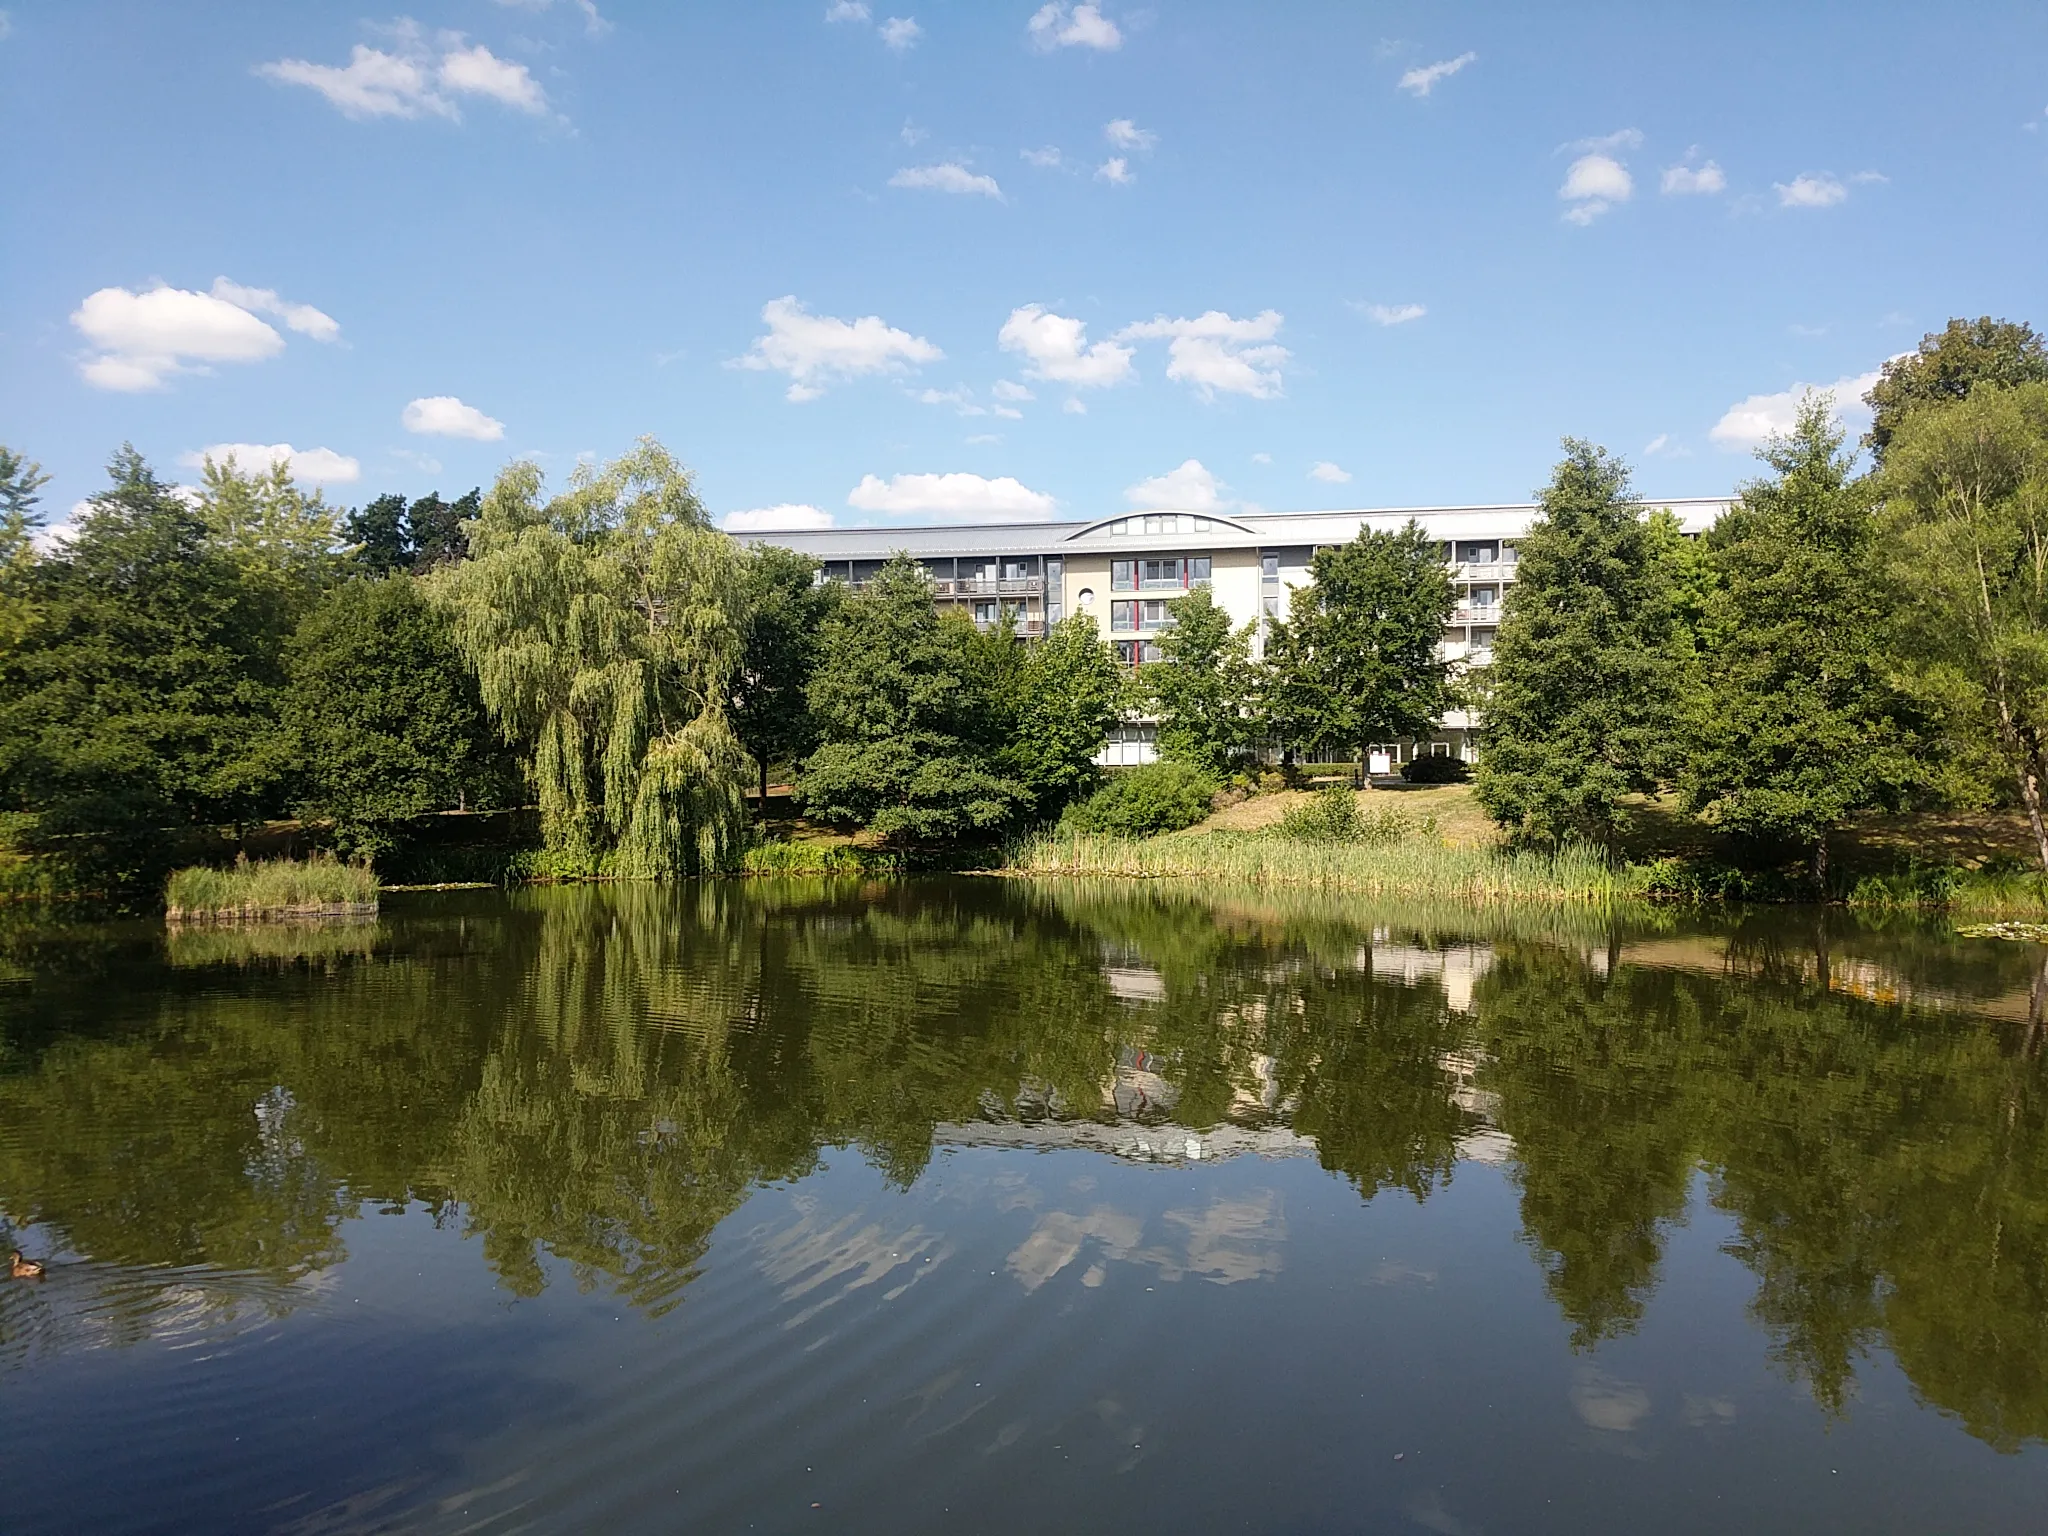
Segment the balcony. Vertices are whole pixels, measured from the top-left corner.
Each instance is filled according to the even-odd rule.
[[[1468,581],[1512,581],[1515,577],[1517,566],[1516,562],[1472,562],[1454,563],[1451,568],[1453,579]]]
[[[1043,619],[1032,619],[1016,618],[1013,626],[1015,634],[1020,638],[1029,639],[1043,638],[1047,627]],[[998,626],[993,621],[974,620],[976,628],[985,632],[992,631]]]
[[[1475,623],[1484,624],[1499,624],[1504,609],[1500,603],[1480,604],[1460,603],[1454,607],[1449,622],[1461,624]]]
[[[1044,595],[1045,583],[1042,576],[995,580],[976,578],[938,579],[933,582],[936,593],[941,598],[1021,598]]]

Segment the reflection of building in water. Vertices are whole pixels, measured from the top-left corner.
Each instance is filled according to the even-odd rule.
[[[1481,943],[1463,943],[1432,949],[1393,942],[1387,929],[1375,929],[1369,951],[1361,950],[1360,969],[1369,969],[1375,978],[1412,986],[1424,980],[1437,980],[1443,987],[1451,1009],[1470,1013],[1475,982],[1491,968],[1494,958],[1492,946]]]
[[[1150,966],[1128,965],[1109,965],[1104,967],[1104,975],[1111,993],[1124,1002],[1157,1002],[1165,999],[1165,982],[1160,972]]]

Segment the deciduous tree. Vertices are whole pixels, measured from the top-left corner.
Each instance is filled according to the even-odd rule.
[[[1884,363],[1878,381],[1864,397],[1876,414],[1863,441],[1881,463],[1902,420],[1918,406],[1959,401],[1980,385],[2007,387],[2048,380],[2048,342],[2028,324],[1985,317],[1974,320],[1952,319],[1942,332],[1926,334],[1917,350]]]
[[[1158,717],[1158,749],[1163,756],[1184,761],[1215,777],[1224,778],[1249,755],[1266,727],[1255,709],[1259,690],[1251,652],[1255,623],[1233,630],[1227,610],[1216,604],[1208,586],[1200,586],[1167,606],[1174,622],[1159,635],[1161,660],[1144,667],[1138,679]]]
[[[818,729],[806,694],[817,662],[825,628],[844,591],[839,584],[819,581],[816,559],[775,545],[760,545],[747,552],[744,567],[744,647],[731,686],[731,717],[738,736],[756,762],[759,774],[760,811],[765,816],[770,765],[774,763],[797,763],[817,747]]]

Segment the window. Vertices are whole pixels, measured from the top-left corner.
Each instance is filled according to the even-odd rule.
[[[1280,599],[1277,594],[1265,596],[1262,601],[1264,613],[1266,617],[1277,621],[1280,616]]]
[[[1139,653],[1141,661],[1148,664],[1158,662],[1163,659],[1163,653],[1157,642],[1151,641],[1142,641],[1139,646]]]
[[[1132,591],[1137,587],[1134,578],[1134,563],[1129,560],[1112,561],[1112,591]]]
[[[1264,553],[1262,557],[1261,567],[1262,579],[1268,582],[1277,582],[1279,578],[1279,555],[1275,553]]]
[[[1111,626],[1113,631],[1127,631],[1136,628],[1134,617],[1134,608],[1138,605],[1128,600],[1118,600],[1111,603]]]
[[[974,621],[978,624],[994,625],[998,621],[1000,604],[994,601],[977,601],[972,605]]]
[[[1209,556],[1190,557],[1188,564],[1188,582],[1190,586],[1208,582],[1211,578],[1211,560]]]
[[[1146,600],[1135,605],[1139,610],[1137,627],[1146,630],[1156,630],[1172,627],[1173,620],[1168,608],[1168,600]]]
[[[1479,586],[1473,588],[1471,594],[1471,602],[1474,607],[1491,608],[1497,604],[1499,595],[1497,587]]]
[[[1092,588],[1084,587],[1077,591],[1076,598],[1078,606],[1084,610],[1092,609],[1095,599],[1095,595]]]
[[[1117,661],[1121,665],[1129,667],[1137,665],[1138,649],[1141,642],[1126,640],[1113,641]]]
[[[1026,559],[1013,559],[1002,562],[1001,578],[1006,581],[1024,580],[1035,574],[1031,568],[1031,562]]]

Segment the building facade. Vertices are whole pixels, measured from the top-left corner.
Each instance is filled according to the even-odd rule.
[[[1395,532],[1412,519],[1439,545],[1455,585],[1458,601],[1441,641],[1443,656],[1462,667],[1484,667],[1490,659],[1505,594],[1514,581],[1518,540],[1538,515],[1533,504],[1285,513],[1135,512],[1094,520],[957,527],[878,527],[741,534],[742,541],[787,546],[820,560],[824,578],[860,586],[899,552],[912,556],[932,574],[939,604],[959,608],[978,625],[994,625],[1008,608],[1024,637],[1042,636],[1048,626],[1074,613],[1091,618],[1123,664],[1137,671],[1159,658],[1159,633],[1170,625],[1167,603],[1202,583],[1237,625],[1257,623],[1255,645],[1262,647],[1267,624],[1287,615],[1294,591],[1310,583],[1309,562],[1316,548],[1350,541],[1363,527]],[[1478,720],[1454,710],[1428,740],[1383,743],[1390,767],[1419,754],[1476,755]],[[1138,719],[1121,727],[1106,746],[1103,761],[1116,766],[1152,760],[1153,726]],[[1670,509],[1688,535],[1705,531],[1730,503],[1723,498],[1647,503]]]

